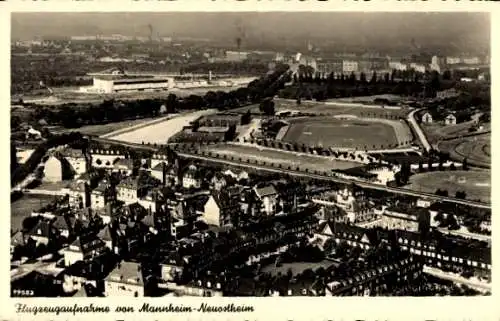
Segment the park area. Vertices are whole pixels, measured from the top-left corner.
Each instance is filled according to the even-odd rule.
[[[274,164],[274,166],[281,165],[285,170],[289,167],[294,170],[299,166],[301,170],[318,171],[324,171],[329,172],[334,169],[341,170],[361,166],[358,163],[346,161],[336,160],[331,157],[295,153],[264,147],[258,147],[247,145],[226,144],[228,145],[210,145],[203,148],[220,158],[225,156],[228,160],[232,159],[244,163],[250,162],[253,163],[258,162],[258,165],[266,165]]]
[[[375,149],[383,149],[401,147],[409,145],[413,139],[411,131],[404,122],[397,120],[359,118],[348,115],[343,116],[339,116],[328,118],[299,118],[288,121],[290,124],[286,133],[283,138],[283,141],[311,146],[315,146],[360,149],[366,150]]]
[[[459,161],[462,161],[465,157],[469,165],[486,168],[491,168],[491,134],[485,134],[483,135],[473,136],[440,142],[438,146],[441,151],[449,152],[452,159]]]
[[[416,191],[431,193],[435,193],[437,189],[448,191],[448,195],[454,197],[457,192],[466,192],[466,199],[473,200],[479,200],[482,202],[491,203],[491,173],[488,171],[441,171],[439,172],[430,172],[417,174],[410,176],[410,183],[406,188]]]
[[[140,126],[135,130],[123,132],[115,136],[113,135],[107,135],[106,138],[126,142],[139,144],[143,143],[160,144],[166,144],[169,138],[182,130],[185,126],[189,126],[191,122],[202,116],[214,113],[217,111],[215,110],[203,110],[180,115],[163,121],[155,121],[146,126]]]

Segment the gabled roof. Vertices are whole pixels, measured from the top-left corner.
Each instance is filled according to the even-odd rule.
[[[148,227],[153,228],[155,227],[155,223],[154,216],[150,214],[144,216],[141,221],[144,225]]]
[[[108,281],[127,283],[142,285],[144,284],[143,281],[141,265],[135,262],[120,262],[111,272],[106,279]]]
[[[272,196],[277,194],[277,192],[274,186],[273,185],[269,185],[264,187],[259,188],[255,188],[256,195],[260,198],[262,198],[268,196]]]
[[[11,237],[11,245],[20,245],[24,244],[24,242],[23,233],[20,231],[16,231]]]
[[[38,221],[36,225],[30,230],[29,230],[27,234],[30,235],[45,237],[50,237],[52,233],[51,232],[51,224],[49,220],[48,220],[43,219]]]
[[[158,171],[162,172],[163,170],[168,168],[168,165],[164,162],[160,162],[152,168],[152,171]]]
[[[98,238],[104,241],[112,241],[113,239],[113,235],[112,230],[111,230],[109,225],[107,225],[102,229],[101,229],[97,235]]]
[[[53,227],[59,230],[64,230],[68,229],[68,225],[66,220],[64,216],[60,215],[58,215],[53,219],[52,224]]]

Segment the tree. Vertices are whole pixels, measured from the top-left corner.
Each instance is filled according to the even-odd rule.
[[[275,113],[275,106],[274,101],[273,101],[270,99],[266,99],[260,104],[259,108],[261,111],[262,112],[267,115],[274,115]]]
[[[246,110],[248,111],[243,115],[242,114],[241,121],[241,125],[246,125],[250,123],[251,119],[251,115],[250,110]]]
[[[464,158],[462,164],[462,169],[464,170],[468,170],[468,163],[467,158]]]
[[[167,113],[175,113],[178,107],[178,103],[179,105],[178,99],[176,95],[171,93],[167,97],[166,103],[166,107]]]
[[[455,193],[455,197],[461,199],[465,199],[466,197],[466,192],[464,191],[458,191]]]
[[[446,226],[448,226],[448,229],[451,230],[456,230],[460,229],[460,225],[459,225],[457,220],[454,214],[448,214],[446,218]]]

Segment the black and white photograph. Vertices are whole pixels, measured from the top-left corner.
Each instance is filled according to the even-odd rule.
[[[10,297],[69,297],[334,297],[338,296],[405,297],[491,296],[492,289],[491,122],[490,13],[460,12],[12,12],[10,51]]]

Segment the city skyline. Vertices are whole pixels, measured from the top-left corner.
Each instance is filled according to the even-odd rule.
[[[231,42],[236,37],[251,40],[263,38],[291,42],[295,39],[328,39],[334,44],[353,44],[370,46],[379,42],[414,43],[423,46],[442,42],[459,46],[463,44],[470,46],[488,47],[490,39],[490,15],[485,13],[409,13],[405,12],[375,13],[334,12],[330,13],[312,12],[303,12],[291,13],[283,12],[261,13],[257,12],[241,13],[194,13],[179,12],[171,13],[12,13],[12,39],[24,39],[37,37],[67,37],[81,35],[109,34],[118,33],[131,36],[148,36],[151,31],[150,27],[154,28],[154,35],[219,39],[227,38]]]

